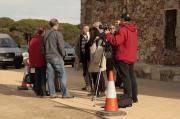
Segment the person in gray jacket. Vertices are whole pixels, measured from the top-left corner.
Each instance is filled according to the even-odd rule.
[[[74,96],[70,96],[70,95],[67,88],[66,81],[66,75],[63,58],[65,55],[64,45],[63,34],[58,31],[59,25],[59,23],[57,19],[51,19],[49,23],[50,23],[51,29],[46,32],[43,39],[44,48],[44,52],[43,50],[46,59],[47,65],[47,79],[50,95],[52,98],[56,98],[58,97],[56,94],[54,83],[54,72],[57,72],[59,79],[61,89],[62,97],[63,98],[71,98]]]

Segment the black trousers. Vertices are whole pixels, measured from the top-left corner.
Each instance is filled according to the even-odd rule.
[[[89,82],[90,84],[89,79],[88,66],[88,62],[85,54],[81,54],[81,58],[83,69],[83,75],[85,82],[86,86],[89,86]]]
[[[107,61],[106,64],[106,69],[107,79],[109,76],[109,71],[113,71],[114,69],[114,67],[117,72],[115,86],[116,86],[120,87],[122,83],[122,80],[121,80],[119,72],[116,70],[118,70],[117,65],[116,67],[117,61],[113,58],[107,58],[106,61]]]
[[[33,88],[36,94],[36,95],[41,96],[47,95],[46,94],[46,68],[44,65],[43,67],[39,67],[35,68],[35,78],[34,87]]]
[[[124,94],[128,95],[128,96],[132,97],[133,100],[137,100],[137,98],[138,92],[136,79],[134,73],[134,64],[128,64],[122,61],[117,61],[117,66],[119,70],[121,80],[124,82]]]
[[[101,72],[99,83],[98,92],[98,94],[103,92],[104,93],[106,88],[105,87],[105,80],[103,74],[103,72]],[[98,72],[96,73],[91,73],[92,79],[93,79],[94,89],[97,89],[97,84],[98,76]]]
[[[118,69],[118,66],[115,65],[119,63],[118,62],[117,60],[114,60],[114,66],[117,73],[116,75],[116,79],[115,86],[120,87],[121,87],[121,86],[123,82],[120,75],[121,75]]]
[[[85,54],[81,54],[81,60],[83,68],[83,76],[85,77],[88,70],[88,68],[87,59]]]

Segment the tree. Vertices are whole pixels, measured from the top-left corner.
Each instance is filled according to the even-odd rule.
[[[17,30],[23,33],[27,32],[33,34],[34,34],[38,27],[43,26],[48,26],[48,22],[44,20],[30,19],[22,19],[24,20],[20,20],[14,23],[11,27],[16,27]]]
[[[80,32],[80,28],[79,30],[78,25],[73,25],[65,23],[63,24],[61,24],[61,30],[59,31],[62,31],[64,38],[65,41],[70,43],[70,44],[74,46],[76,44],[76,40]]]
[[[9,18],[3,17],[4,18],[0,18],[0,31],[1,33],[5,33],[9,34],[15,39],[18,44],[23,44],[25,43],[25,39],[24,34],[29,34],[33,35],[36,31],[38,27],[42,26],[48,28],[49,28],[49,22],[45,20],[33,19],[24,19],[17,21],[15,21]],[[61,25],[60,23],[60,30],[63,34],[64,38],[64,40],[72,45],[75,45],[76,39],[79,34],[80,30],[80,25],[74,25],[66,23],[62,23]]]
[[[14,22],[14,20],[6,17],[2,17],[1,19],[0,17],[0,28],[9,28],[9,26],[11,26]]]

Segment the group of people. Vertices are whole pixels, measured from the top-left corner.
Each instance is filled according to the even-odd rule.
[[[83,75],[85,83],[85,87],[82,88],[82,90],[90,90],[90,94],[95,95],[95,91],[97,90],[97,96],[101,97],[105,96],[106,86],[106,76],[108,77],[110,71],[115,69],[117,73],[116,80],[119,86],[123,82],[124,95],[130,97],[134,103],[138,102],[137,91],[137,86],[136,79],[134,75],[134,65],[136,61],[137,45],[138,44],[137,37],[137,28],[136,24],[131,21],[129,14],[123,14],[121,19],[115,21],[115,23],[108,28],[103,27],[102,22],[95,22],[91,28],[87,25],[83,25],[82,33],[80,35],[77,42],[76,53],[77,57],[81,60],[78,61],[82,62],[83,70]],[[56,74],[58,79],[62,95],[62,98],[73,98],[73,96],[69,94],[66,81],[67,81],[63,58],[65,54],[64,47],[64,42],[62,33],[58,32],[59,24],[58,19],[51,19],[49,23],[51,27],[50,31],[43,28],[39,28],[36,33],[32,38],[29,43],[29,57],[30,67],[35,67],[35,80],[33,88],[37,96],[47,96],[47,89],[51,98],[55,98],[59,97],[56,93],[54,79]]]
[[[30,67],[36,68],[35,69],[35,79],[33,89],[37,96],[45,96],[50,95],[51,98],[56,98],[60,96],[56,94],[54,79],[56,74],[59,81],[59,83],[62,95],[62,98],[73,98],[73,96],[69,94],[69,93],[66,82],[66,72],[65,70],[63,58],[65,54],[64,45],[63,34],[58,31],[59,27],[59,23],[57,19],[51,19],[49,23],[51,27],[51,29],[50,30],[46,30],[43,28],[39,28],[35,34],[29,42],[29,59]],[[49,94],[47,94],[47,90],[48,90]],[[48,86],[45,85],[47,84]]]
[[[109,71],[116,69],[117,74],[116,78],[117,77],[116,81],[120,86],[122,82],[123,83],[124,95],[125,95],[131,98],[134,103],[138,102],[137,91],[137,86],[136,79],[134,75],[134,65],[137,59],[137,47],[138,43],[137,36],[137,28],[136,24],[132,22],[130,17],[127,13],[122,15],[120,19],[115,21],[115,24],[112,25],[108,28],[104,28],[100,22],[95,22],[91,28],[90,29],[88,25],[83,25],[82,33],[79,37],[77,44],[76,51],[78,58],[82,63],[83,67],[83,75],[85,82],[85,87],[82,88],[82,90],[89,90],[89,87],[92,95],[94,95],[95,90],[97,89],[97,96],[102,97],[100,96],[105,96],[106,84],[105,75],[104,75],[106,71],[107,76],[108,78]]]

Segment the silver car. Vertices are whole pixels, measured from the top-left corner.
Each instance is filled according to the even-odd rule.
[[[20,49],[15,41],[7,34],[0,34],[0,66],[5,69],[8,66],[15,66],[16,69],[21,68],[22,62],[23,60],[22,53],[21,49]]]
[[[66,42],[64,45],[65,51],[65,55],[64,59],[65,65],[72,65],[72,68],[74,66],[75,56],[75,50],[71,45]]]

